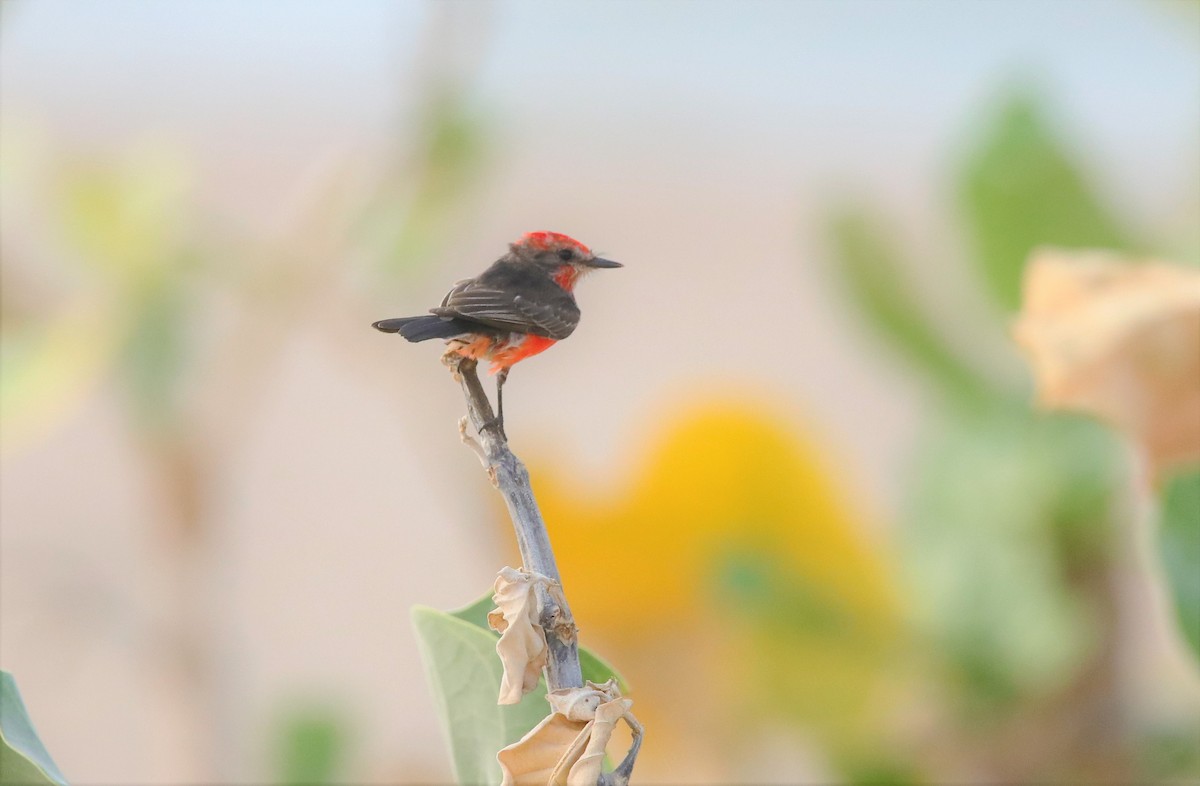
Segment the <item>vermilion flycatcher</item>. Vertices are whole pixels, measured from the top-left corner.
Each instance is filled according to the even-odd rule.
[[[572,334],[581,316],[572,291],[580,276],[595,268],[619,268],[622,264],[595,256],[588,247],[559,232],[530,232],[510,245],[510,251],[477,277],[457,282],[437,308],[430,309],[430,315],[380,320],[372,325],[382,332],[399,333],[411,343],[437,338],[446,339],[449,353],[492,361],[491,373],[497,375],[497,422],[503,430],[502,388],[511,367],[521,360],[541,352]]]

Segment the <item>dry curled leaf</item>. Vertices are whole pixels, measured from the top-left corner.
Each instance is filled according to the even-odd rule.
[[[600,705],[620,695],[613,680],[600,685],[588,682],[589,688],[565,689],[553,691],[547,694],[547,699],[553,712],[561,715],[572,721],[588,722],[594,717]]]
[[[1040,404],[1046,407],[1086,411],[1106,419],[1142,443],[1154,470],[1200,457],[1200,271],[1162,262],[1147,261],[1138,263],[1104,252],[1071,252],[1048,249],[1034,253],[1025,276],[1023,309],[1014,328],[1014,337],[1027,353],[1034,372]]]
[[[502,786],[594,786],[599,779],[607,745],[617,722],[623,718],[632,719],[630,708],[633,701],[621,698],[615,680],[601,685],[589,682],[585,687],[555,691],[546,696],[553,710],[542,722],[519,741],[501,750],[496,756],[504,774]]]
[[[502,749],[497,755],[503,774],[502,786],[566,786],[566,774],[562,767],[568,768],[579,759],[587,743],[590,731],[589,723],[569,720],[560,714],[552,712],[520,741]]]
[[[505,567],[499,572],[494,588],[493,600],[497,608],[488,614],[488,624],[502,635],[495,646],[503,666],[503,674],[498,701],[501,705],[518,703],[523,695],[533,690],[537,685],[548,656],[545,633],[538,621],[538,604],[536,598],[536,589],[539,583],[552,586],[552,580],[540,574]]]
[[[601,775],[606,749],[617,722],[627,715],[632,704],[631,700],[618,698],[599,705],[592,722],[586,746],[578,759],[570,768],[567,780],[567,786],[595,786]]]

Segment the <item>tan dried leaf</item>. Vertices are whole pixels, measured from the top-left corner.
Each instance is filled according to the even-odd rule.
[[[539,583],[551,585],[552,581],[543,575],[506,567],[500,571],[494,587],[493,601],[499,607],[488,614],[488,624],[502,635],[495,646],[503,666],[503,674],[498,701],[501,705],[518,703],[523,695],[531,691],[537,686],[548,656],[545,633],[538,621],[538,604],[536,600],[536,589]]]
[[[1014,338],[1027,354],[1036,378],[1038,402],[1044,407],[1088,411],[1112,423],[1143,444],[1153,469],[1158,472],[1169,465],[1200,458],[1200,271],[1157,261],[1134,262],[1113,254],[1042,249],[1033,254],[1025,276],[1023,309],[1014,327]]]
[[[617,697],[615,681],[611,681],[600,686],[588,681],[586,687],[553,691],[547,694],[547,700],[551,706],[551,710],[571,720],[585,722],[592,719],[600,705]]]
[[[601,686],[588,682],[585,687],[556,691],[547,696],[552,708],[551,714],[519,741],[501,750],[497,755],[504,777],[501,786],[594,786],[599,779],[606,749],[618,720],[630,716],[631,700],[621,698],[615,682],[611,680]]]
[[[503,773],[502,786],[566,786],[569,769],[584,752],[590,733],[591,722],[572,721],[553,711],[537,726],[516,743],[502,749],[496,756]]]
[[[567,786],[595,786],[601,774],[606,749],[618,721],[628,713],[632,704],[631,700],[618,698],[600,705],[596,711],[586,746],[582,754],[575,763],[571,766],[567,780]]]

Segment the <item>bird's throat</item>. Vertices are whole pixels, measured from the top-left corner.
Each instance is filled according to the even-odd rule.
[[[553,281],[566,291],[571,292],[576,282],[580,275],[580,271],[576,266],[569,264],[565,264],[552,274]]]

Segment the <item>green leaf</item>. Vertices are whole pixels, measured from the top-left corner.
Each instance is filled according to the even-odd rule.
[[[1054,134],[1038,100],[1028,92],[1016,92],[1002,105],[994,121],[984,129],[966,160],[959,191],[981,273],[993,297],[1008,312],[1019,308],[1022,272],[1029,252],[1039,245],[1078,247],[1126,248],[1129,244],[1123,230],[1092,190],[1080,167],[1069,153],[1070,147]]]
[[[8,672],[0,671],[0,784],[7,786],[46,784],[59,784],[65,786],[66,781],[37,736],[13,678]]]
[[[413,607],[412,617],[423,659],[445,733],[449,741],[455,774],[459,784],[499,784],[502,776],[495,757],[500,749],[520,739],[549,713],[544,680],[518,704],[503,706],[497,704],[503,668],[494,648],[500,636],[486,627],[486,614],[494,607],[489,596],[452,614],[422,606]],[[584,678],[598,683],[615,676],[624,693],[626,685],[610,666],[597,656],[581,648],[580,657]]]
[[[474,603],[455,611],[449,612],[452,616],[456,617],[494,634],[488,625],[487,616],[496,607],[491,594],[486,594]]]
[[[1160,517],[1159,548],[1169,591],[1173,599],[1177,618],[1183,637],[1196,656],[1200,659],[1200,466],[1173,476],[1164,490]]]
[[[886,343],[949,392],[976,395],[985,387],[976,372],[961,360],[947,345],[943,337],[930,321],[912,292],[897,252],[877,223],[862,209],[845,209],[831,221],[831,231],[838,264],[836,269],[851,300]]]
[[[476,625],[435,609],[417,606],[412,610],[412,618],[442,724],[449,741],[455,774],[459,784],[499,784],[502,776],[495,758],[497,752],[532,729],[547,713],[544,688],[540,687],[516,705],[496,705],[503,668],[495,652],[495,637]]]

